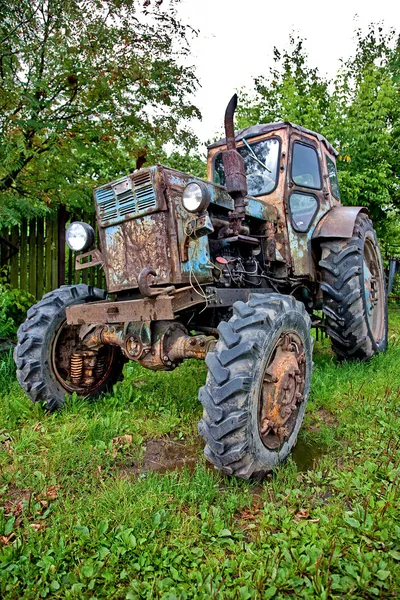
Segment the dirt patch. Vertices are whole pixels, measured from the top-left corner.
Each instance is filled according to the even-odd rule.
[[[3,505],[6,516],[13,516],[17,517],[21,515],[23,511],[23,506],[25,502],[29,502],[32,497],[32,491],[25,489],[19,488],[14,485],[10,485],[0,500],[0,503]]]
[[[51,502],[55,501],[58,497],[58,490],[56,486],[50,486],[40,493],[35,495],[32,490],[24,489],[11,484],[0,498],[0,506],[4,507],[4,513],[7,518],[15,518],[12,527],[12,531],[6,535],[0,536],[0,547],[8,545],[14,542],[16,538],[16,532],[26,522],[28,527],[36,531],[43,529],[47,526],[46,518],[48,514],[47,511]]]
[[[339,423],[337,419],[333,413],[326,409],[320,408],[316,413],[315,417],[312,423],[308,427],[309,431],[316,432],[320,431],[322,423],[332,428],[336,428]]]
[[[194,470],[196,463],[198,463],[202,454],[203,449],[199,440],[194,443],[186,443],[182,441],[177,441],[170,438],[165,438],[161,439],[149,439],[144,443],[142,456],[136,461],[126,470],[138,474],[142,474],[151,471],[162,473],[175,470],[180,470],[184,467]]]

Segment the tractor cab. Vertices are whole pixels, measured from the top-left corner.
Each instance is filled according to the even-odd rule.
[[[241,130],[235,136],[236,149],[243,158],[246,174],[248,196],[255,197],[266,204],[275,208],[277,212],[277,232],[281,233],[281,254],[292,266],[294,275],[307,275],[312,273],[313,267],[311,260],[311,241],[319,220],[332,208],[341,204],[336,165],[337,152],[323,136],[290,122],[279,122],[249,127]],[[223,154],[226,149],[226,140],[222,139],[208,146],[207,175],[209,180],[220,185],[226,185]]]

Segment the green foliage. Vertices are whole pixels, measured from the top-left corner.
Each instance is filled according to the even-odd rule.
[[[35,303],[35,298],[27,291],[11,287],[11,285],[7,283],[5,278],[0,277],[0,338],[5,337],[14,337],[19,326],[26,317],[26,311]]]
[[[125,378],[110,395],[94,403],[73,398],[62,412],[49,415],[27,398],[15,382],[0,390],[0,594],[3,599],[70,598],[189,599],[338,598],[394,598],[400,589],[400,531],[398,520],[399,443],[400,425],[399,418],[400,312],[390,313],[389,350],[366,363],[336,364],[326,339],[316,343],[312,392],[298,446],[289,460],[260,485],[228,478],[207,467],[195,432],[201,411],[196,389],[205,380],[205,365],[190,361],[172,373],[150,373],[134,365],[126,365]],[[140,466],[150,443],[171,441],[182,457],[194,451],[195,464],[171,470],[160,457],[151,456],[146,468]]]
[[[14,364],[12,349],[9,349],[5,351],[1,351],[1,344],[0,347],[0,393],[7,393],[12,385],[14,385],[15,379],[15,362]],[[0,441],[1,439],[1,433],[0,435]]]
[[[178,151],[174,151],[163,159],[162,160],[163,164],[170,167],[201,178],[206,179],[206,160],[204,156],[200,156],[195,153],[189,153],[183,154]]]
[[[371,25],[366,35],[357,31],[357,46],[355,55],[343,64],[335,79],[331,81],[319,73],[318,69],[310,67],[303,40],[291,36],[289,49],[282,51],[275,49],[274,64],[268,75],[255,78],[253,95],[244,92],[239,107],[239,126],[244,127],[252,124],[271,121],[291,121],[323,134],[340,151],[337,162],[343,202],[347,204],[367,206],[383,238],[388,219],[396,220],[400,207],[400,188],[398,183],[400,175],[399,143],[400,123],[400,37],[393,31],[385,34],[380,26]]]
[[[91,190],[94,186],[134,170],[137,157],[145,156],[149,165],[163,156],[163,143],[171,142],[187,151],[195,144],[195,138],[185,122],[200,115],[190,98],[197,86],[197,81],[192,67],[183,66],[183,59],[189,52],[189,38],[194,32],[179,22],[176,15],[177,0],[165,2],[140,2],[136,0],[111,0],[105,3],[94,0],[40,0],[36,2],[4,0],[0,10],[0,221],[10,224],[17,222],[22,214],[42,212],[60,203],[73,207],[92,206]]]

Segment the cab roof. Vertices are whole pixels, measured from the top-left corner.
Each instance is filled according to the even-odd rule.
[[[289,122],[276,122],[274,123],[261,124],[245,128],[236,132],[235,141],[237,142],[245,138],[246,140],[278,129],[287,128],[291,128],[300,132],[309,134],[315,137],[324,144],[326,148],[332,155],[336,156],[339,154],[327,140],[324,136],[296,124]],[[208,146],[208,150],[226,144],[226,138],[222,138]]]

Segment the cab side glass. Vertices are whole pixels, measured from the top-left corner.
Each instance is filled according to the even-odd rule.
[[[292,225],[295,230],[302,233],[307,232],[311,224],[318,209],[318,201],[314,195],[297,192],[290,194],[289,205]]]
[[[293,182],[300,187],[305,187],[313,189],[321,189],[321,176],[318,157],[316,150],[312,147],[296,141],[293,146],[292,161],[292,167],[291,174]]]
[[[326,154],[326,161],[328,173],[329,178],[331,187],[332,194],[340,201],[340,192],[335,162]]]

